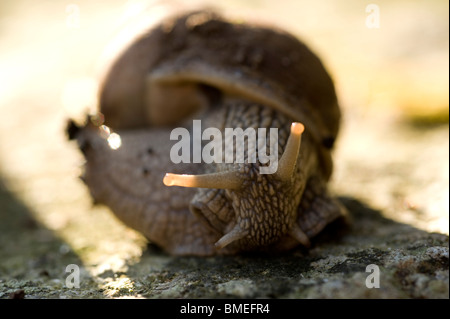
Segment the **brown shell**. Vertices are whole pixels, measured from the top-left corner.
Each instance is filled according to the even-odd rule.
[[[232,23],[209,11],[196,11],[167,19],[161,24],[139,38],[115,61],[105,79],[100,94],[100,110],[105,116],[105,124],[115,129],[142,127],[153,124],[149,109],[167,107],[167,99],[159,103],[151,96],[156,92],[154,84],[171,86],[175,84],[200,83],[216,88],[222,93],[241,96],[265,104],[289,115],[293,120],[302,122],[316,140],[325,163],[326,170],[331,171],[331,161],[328,149],[332,147],[339,128],[340,112],[332,81],[318,57],[300,41],[292,35],[280,30],[243,23]],[[184,109],[187,99],[181,98],[175,108]]]

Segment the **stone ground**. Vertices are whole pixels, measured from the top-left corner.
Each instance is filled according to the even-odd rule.
[[[204,258],[172,257],[147,244],[141,236],[118,222],[106,208],[92,206],[87,190],[77,178],[82,158],[74,145],[66,141],[64,134],[65,120],[76,112],[73,106],[90,104],[95,60],[115,29],[145,5],[146,1],[112,1],[107,11],[101,4],[78,0],[75,7],[48,1],[39,4],[23,1],[3,1],[0,7],[0,149],[0,298],[369,298],[449,298],[448,205],[449,182],[448,69],[448,1],[402,1],[378,1],[380,12],[380,29],[370,29],[365,26],[366,7],[358,1],[336,2],[321,2],[313,7],[305,1],[287,1],[283,8],[267,1],[231,1],[223,8],[243,15],[263,13],[301,36],[314,47],[333,73],[345,115],[342,131],[335,154],[335,172],[331,184],[333,190],[350,212],[353,222],[349,229],[335,227],[316,239],[310,251],[299,249],[287,254],[273,256],[255,255]],[[80,268],[80,288],[68,288],[66,266],[75,264]],[[367,288],[366,281],[371,274],[369,265],[377,265],[380,275],[379,288]],[[79,21],[72,15],[78,9]]]

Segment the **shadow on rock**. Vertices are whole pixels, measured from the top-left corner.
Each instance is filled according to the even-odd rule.
[[[94,282],[84,270],[81,261],[66,243],[62,240],[52,231],[47,228],[34,218],[32,210],[9,190],[5,182],[0,178],[0,294],[0,298],[11,298],[15,299],[32,298],[84,298],[90,296],[89,289],[85,288]],[[79,289],[75,285],[78,280],[70,276],[66,286],[66,280],[70,274],[75,274],[74,270],[66,271],[67,265],[74,265],[79,268]]]

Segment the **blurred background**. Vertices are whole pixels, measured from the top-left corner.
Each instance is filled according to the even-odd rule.
[[[332,188],[337,195],[354,197],[381,211],[387,217],[427,231],[448,233],[449,229],[449,15],[449,3],[445,0],[404,0],[280,1],[260,0],[196,1],[188,1],[193,5],[204,4],[218,8],[243,20],[250,17],[269,21],[286,29],[303,39],[321,58],[334,79],[344,115],[342,130],[336,149]],[[78,179],[82,158],[74,143],[67,142],[64,131],[67,118],[77,116],[84,108],[95,106],[96,77],[112,50],[111,41],[121,35],[120,29],[150,22],[171,7],[184,7],[181,1],[112,0],[108,1],[64,0],[52,1],[2,0],[0,7],[0,276],[22,271],[26,264],[21,259],[41,253],[32,245],[57,241],[58,252],[73,251],[94,275],[110,267],[116,269],[132,258],[138,258],[146,244],[139,235],[120,224],[104,207],[92,207],[88,191]]]

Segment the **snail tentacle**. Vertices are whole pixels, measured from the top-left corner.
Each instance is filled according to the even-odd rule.
[[[227,171],[225,172],[220,172],[208,174],[193,175],[183,174],[178,174],[166,173],[163,182],[166,186],[177,186],[199,188],[207,188],[224,189],[237,190],[241,188],[243,180],[242,178],[238,176],[236,171]]]
[[[219,239],[215,244],[216,249],[221,249],[225,247],[233,242],[242,238],[248,235],[248,231],[244,230],[243,230],[238,226],[240,225],[236,225],[231,231]]]
[[[283,154],[278,163],[278,168],[275,174],[276,178],[282,181],[289,181],[293,175],[299,152],[301,144],[301,137],[304,130],[304,125],[298,122],[294,122],[291,126],[291,131]]]

